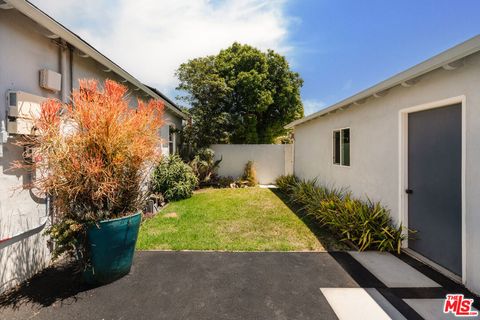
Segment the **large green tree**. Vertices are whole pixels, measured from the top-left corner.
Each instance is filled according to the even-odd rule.
[[[185,132],[186,140],[198,147],[204,147],[214,143],[272,143],[274,139],[285,134],[284,125],[303,116],[303,107],[300,96],[300,89],[303,82],[298,73],[291,71],[287,59],[272,50],[263,52],[251,46],[235,43],[230,47],[223,50],[217,55],[208,56],[194,59],[182,64],[177,71],[176,75],[180,81],[177,89],[184,93],[180,98],[188,103],[191,107],[189,112],[192,117],[192,123],[187,127]]]

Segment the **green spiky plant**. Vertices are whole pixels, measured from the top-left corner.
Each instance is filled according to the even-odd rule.
[[[298,206],[308,215],[312,216],[319,225],[326,227],[339,236],[340,240],[361,251],[371,249],[400,253],[402,241],[406,239],[401,226],[397,227],[393,225],[388,209],[384,207],[378,202],[374,202],[369,199],[365,200],[357,199],[344,189],[331,188],[318,184],[316,179],[308,180],[301,180],[293,176],[280,176],[276,182],[281,191],[285,193],[290,201]]]

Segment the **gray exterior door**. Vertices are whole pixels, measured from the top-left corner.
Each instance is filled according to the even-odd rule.
[[[409,241],[409,248],[458,275],[462,274],[462,208],[461,197],[462,133],[461,104],[448,106],[408,114],[408,190],[408,228],[418,231],[410,235],[415,239]]]

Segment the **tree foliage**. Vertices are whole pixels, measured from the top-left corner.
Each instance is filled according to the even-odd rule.
[[[223,50],[217,55],[197,58],[182,64],[176,73],[180,82],[177,89],[186,93],[180,98],[191,106],[189,112],[192,117],[192,123],[185,128],[184,139],[199,148],[208,146],[215,143],[272,143],[275,138],[286,133],[284,125],[303,116],[303,107],[300,96],[300,88],[303,82],[298,73],[291,71],[287,59],[271,50],[263,52],[251,46],[235,43],[230,47]]]

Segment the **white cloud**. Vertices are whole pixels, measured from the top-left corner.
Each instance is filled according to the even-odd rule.
[[[170,92],[177,84],[174,74],[175,69],[182,63],[192,58],[216,53],[236,41],[253,45],[262,49],[270,48],[285,54],[291,49],[286,42],[289,20],[284,12],[285,0],[270,1],[266,0],[231,0],[227,1],[205,0],[163,0],[143,0],[133,1],[129,0],[109,1],[88,0],[84,1],[70,0],[35,0],[34,3],[78,34],[107,56],[146,83],[155,86],[163,91]]]
[[[326,105],[323,101],[312,99],[304,99],[303,102],[305,116],[307,116],[320,110],[326,107]]]

